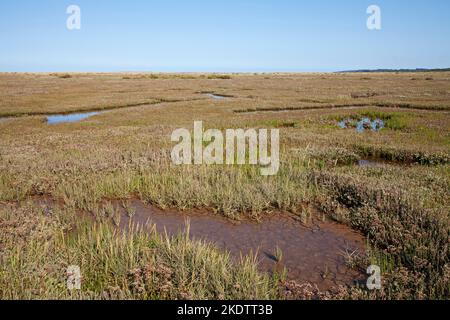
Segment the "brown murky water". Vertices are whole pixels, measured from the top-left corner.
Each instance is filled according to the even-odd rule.
[[[360,273],[347,267],[345,255],[355,252],[364,253],[365,242],[363,237],[349,228],[333,222],[317,222],[308,227],[286,214],[277,214],[265,219],[261,222],[244,221],[236,223],[217,215],[197,212],[189,214],[171,211],[163,211],[146,205],[139,201],[132,201],[131,205],[136,212],[131,221],[144,226],[148,222],[155,225],[158,232],[167,232],[170,236],[185,231],[186,223],[190,222],[190,236],[194,239],[199,239],[214,243],[221,249],[228,250],[233,258],[239,258],[241,254],[258,253],[260,271],[271,272],[287,267],[288,279],[316,284],[320,290],[329,290],[339,285],[350,285],[362,278]],[[130,220],[123,211],[120,227],[125,228],[129,225]],[[277,248],[281,249],[283,258],[278,263],[276,257]]]

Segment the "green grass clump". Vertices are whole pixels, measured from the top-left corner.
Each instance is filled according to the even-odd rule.
[[[361,116],[370,118],[371,120],[380,119],[385,122],[385,128],[393,130],[402,130],[406,129],[411,121],[412,115],[407,113],[391,112],[391,113],[376,111],[363,112]]]
[[[302,168],[294,165],[285,165],[280,168],[279,174],[275,177],[261,177],[258,167],[250,166],[202,166],[198,167],[188,166],[183,167],[169,166],[165,168],[148,168],[142,172],[125,171],[102,175],[87,176],[83,179],[75,179],[58,187],[53,194],[57,198],[62,198],[82,209],[92,210],[99,201],[104,198],[127,198],[131,194],[136,194],[143,200],[163,208],[179,208],[184,210],[196,208],[211,208],[215,211],[231,218],[238,218],[245,214],[257,219],[266,212],[272,209],[280,209],[295,212],[299,204],[303,202],[308,192],[305,173]]]
[[[320,167],[328,166],[349,165],[355,164],[361,158],[358,154],[346,148],[338,147],[332,147],[328,148],[312,148],[307,150],[307,158],[305,158],[305,165],[314,166],[314,164]],[[309,159],[316,160],[312,164]]]
[[[72,75],[69,73],[55,73],[50,75],[55,76],[61,79],[68,79],[72,78]]]
[[[216,79],[229,80],[233,78],[229,75],[217,74],[211,74],[209,75],[208,75],[207,79],[213,80]]]
[[[380,158],[388,161],[426,165],[445,165],[450,163],[450,155],[445,152],[430,152],[389,147],[387,146],[378,146],[362,144],[357,144],[359,145],[354,145],[354,149],[361,157],[365,157]]]
[[[299,123],[295,121],[285,120],[271,120],[267,121],[264,121],[263,123],[263,127],[280,128],[297,128],[299,125]]]

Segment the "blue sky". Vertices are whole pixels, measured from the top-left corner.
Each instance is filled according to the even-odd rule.
[[[450,0],[317,0],[313,1],[291,0],[117,0],[15,0],[11,1],[0,1],[0,71],[178,71],[182,72],[201,71],[331,71],[366,68],[383,68],[450,67]],[[366,10],[370,4],[377,4],[382,10],[382,31],[369,31],[366,26],[367,15]],[[66,27],[66,7],[76,3],[81,9],[81,30],[68,31]]]

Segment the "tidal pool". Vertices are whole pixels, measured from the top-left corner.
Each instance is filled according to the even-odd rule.
[[[229,252],[231,258],[236,261],[246,254],[256,253],[259,271],[270,273],[281,272],[286,268],[288,280],[293,280],[300,284],[305,283],[315,284],[320,291],[333,291],[341,285],[347,286],[366,282],[367,276],[360,271],[348,266],[348,257],[356,258],[359,254],[364,255],[366,241],[363,235],[342,224],[336,223],[328,220],[316,219],[307,224],[303,224],[294,216],[287,213],[278,213],[262,218],[260,222],[245,220],[236,222],[205,210],[192,210],[188,212],[182,212],[174,210],[162,210],[136,199],[126,200],[127,204],[125,210],[123,201],[115,200],[109,201],[113,206],[120,217],[115,223],[122,231],[135,230],[138,225],[144,231],[150,232],[154,229],[162,235],[175,236],[186,231],[189,225],[189,235],[191,239],[204,241],[215,244],[218,248]],[[32,200],[41,206],[46,212],[50,212],[58,202],[48,197],[36,197]]]
[[[126,214],[120,203],[113,204],[121,214],[120,227],[126,229],[132,224],[154,224],[158,232],[174,235],[184,231],[188,222],[190,238],[214,243],[218,248],[228,251],[233,259],[239,259],[242,254],[257,253],[260,271],[268,272],[281,271],[285,266],[288,279],[297,281],[301,283],[309,282],[317,285],[320,290],[330,290],[340,285],[350,285],[365,278],[358,272],[348,267],[346,263],[346,255],[364,254],[365,248],[365,241],[362,235],[343,225],[328,221],[316,221],[306,226],[290,215],[279,213],[263,219],[260,223],[249,221],[233,222],[223,217],[204,211],[194,211],[189,213],[163,210],[147,205],[137,200],[133,200],[129,203],[135,214],[131,218]],[[277,256],[278,251],[282,252],[281,262]]]

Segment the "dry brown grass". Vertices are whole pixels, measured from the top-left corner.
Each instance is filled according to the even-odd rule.
[[[419,75],[415,81],[410,80],[416,75],[407,73],[399,74],[370,74],[370,79],[361,74],[290,74],[258,75],[238,74],[232,75],[176,74],[0,74],[0,116],[10,115],[50,113],[108,109],[144,103],[150,104],[162,100],[181,100],[203,98],[197,92],[206,91],[227,94],[239,99],[239,109],[254,108],[303,108],[350,105],[371,105],[449,109],[450,92],[448,88],[450,83],[450,74],[445,72],[432,74],[432,82]]]

